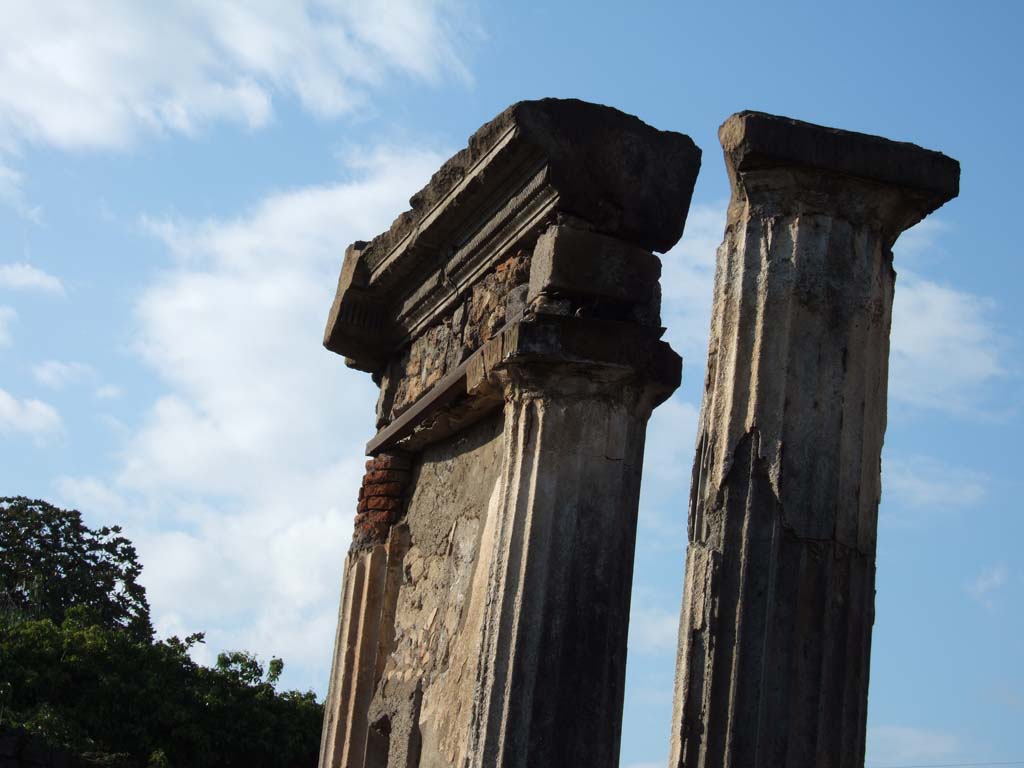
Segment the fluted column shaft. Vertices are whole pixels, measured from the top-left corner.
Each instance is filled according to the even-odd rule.
[[[880,457],[885,427],[889,338],[894,279],[891,247],[899,233],[956,193],[956,162],[919,148],[753,113],[731,117],[720,131],[733,190],[727,225],[718,257],[707,370],[690,501],[686,579],[681,620],[670,765],[674,768],[835,768],[863,765],[871,633],[874,615],[875,545],[880,487]],[[922,163],[932,163],[935,178],[920,175]]]
[[[608,768],[618,767],[631,583],[644,439],[653,399],[646,385],[617,371],[604,381],[605,369],[586,367],[513,365],[501,372],[506,402],[504,436],[506,462],[501,476],[494,552],[490,565],[476,700],[467,764],[473,768],[531,768],[535,766],[584,766]]]

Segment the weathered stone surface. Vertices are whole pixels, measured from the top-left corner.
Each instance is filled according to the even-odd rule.
[[[863,767],[870,646],[873,612],[880,455],[885,426],[888,353],[894,279],[891,246],[901,232],[956,194],[960,167],[953,159],[914,146],[755,113],[739,113],[719,130],[733,191],[725,235],[718,256],[708,363],[690,502],[686,581],[681,621],[670,766],[681,768],[737,766],[848,768]]]
[[[681,236],[700,161],[700,150],[683,134],[656,130],[638,119],[608,107],[572,100],[547,99],[515,104],[473,135],[467,148],[448,161],[423,190],[411,199],[412,209],[399,216],[389,230],[368,243],[357,242],[348,251],[324,336],[325,347],[345,356],[354,367],[374,372],[442,317],[452,316],[473,285],[499,260],[526,246],[529,252],[539,233],[553,223],[574,220],[577,225],[655,251],[667,251]]]
[[[409,546],[402,560],[404,577],[398,592],[393,647],[385,663],[369,719],[381,725],[384,718],[390,724],[392,737],[377,745],[377,755],[390,757],[375,764],[372,752],[367,754],[367,765],[461,765],[467,751],[466,734],[472,714],[479,653],[479,628],[484,604],[488,554],[494,521],[488,514],[503,459],[502,419],[497,415],[424,450],[416,474],[415,488],[404,523],[408,527]],[[411,729],[419,736],[421,761],[408,761],[406,740],[394,741],[395,721],[412,718]]]
[[[498,263],[471,288],[464,301],[458,304],[449,316],[409,344],[401,355],[385,367],[381,382],[381,394],[378,405],[378,426],[388,423],[401,414],[496,333],[504,325],[509,314],[510,299],[517,286],[525,286],[529,277],[530,255],[518,252]]]
[[[373,375],[379,385],[378,424],[357,505],[356,534],[349,553],[321,753],[321,768],[494,768],[560,765],[617,767],[634,540],[645,429],[649,414],[680,384],[681,360],[661,338],[658,249],[668,249],[681,235],[700,154],[686,136],[661,132],[605,106],[549,100],[515,105],[474,135],[468,148],[446,164],[387,233],[348,250],[324,343]]]
[[[875,181],[882,185],[902,188],[905,194],[918,198],[912,202],[914,212],[923,217],[959,194],[959,163],[948,156],[910,143],[893,141],[877,136],[830,128],[788,118],[752,111],[744,111],[733,116],[720,128],[719,137],[731,168],[738,172],[787,167],[802,167]]]
[[[553,226],[541,236],[534,251],[526,300],[532,302],[542,295],[557,296],[564,295],[622,301],[642,307],[651,300],[657,300],[658,283],[661,273],[661,261],[650,252],[619,240],[569,226]]]

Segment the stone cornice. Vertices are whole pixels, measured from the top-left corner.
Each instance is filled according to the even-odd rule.
[[[547,99],[513,105],[471,136],[468,147],[446,162],[425,188],[411,198],[411,209],[398,217],[389,229],[368,243],[358,242],[349,247],[325,333],[324,346],[347,357],[352,366],[377,373],[395,352],[446,313],[501,257],[518,248],[530,249],[545,226],[565,217],[584,222],[587,228],[652,250],[667,251],[681,236],[693,186],[700,163],[700,152],[687,136],[657,130],[613,108],[572,100]]]

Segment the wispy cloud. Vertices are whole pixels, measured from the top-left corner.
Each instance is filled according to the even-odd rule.
[[[94,395],[97,399],[104,400],[112,400],[121,397],[122,393],[121,388],[115,385],[107,384],[97,387],[94,391]]]
[[[316,116],[332,118],[367,107],[369,94],[400,76],[430,84],[451,76],[468,83],[471,79],[460,54],[465,40],[478,38],[472,7],[463,0],[307,0],[284,3],[254,3],[241,0],[171,0],[146,4],[123,0],[99,4],[61,0],[38,3],[18,3],[5,7],[0,37],[0,201],[31,221],[41,222],[41,211],[26,200],[23,175],[9,164],[29,146],[47,145],[67,150],[126,148],[149,136],[173,135],[194,136],[212,124],[225,122],[256,130],[273,120],[276,101],[294,99]]]
[[[56,360],[49,360],[33,366],[32,373],[37,382],[51,389],[58,390],[68,385],[94,376],[95,372],[91,366],[77,362],[64,362]]]
[[[929,456],[914,455],[914,456],[883,458],[883,484],[886,494],[892,493],[900,503],[914,507],[938,508],[956,508],[976,505],[984,499],[990,479],[986,474],[972,469],[950,465]]]
[[[642,602],[632,605],[630,615],[629,638],[630,652],[655,653],[674,653],[677,648],[679,621],[679,610],[670,610]]]
[[[967,584],[966,589],[971,598],[981,605],[991,610],[996,607],[996,596],[998,592],[1007,582],[1009,578],[1009,567],[1004,564],[997,564],[983,569],[971,582]]]
[[[59,414],[53,406],[35,399],[17,399],[5,390],[0,389],[0,435],[7,435],[18,433],[30,436],[40,443],[62,431],[62,422]]]
[[[983,410],[986,385],[1008,373],[1001,362],[1008,343],[995,324],[995,304],[991,299],[936,282],[919,273],[915,267],[929,268],[926,258],[930,250],[941,253],[940,236],[949,228],[940,220],[927,220],[903,235],[895,247],[898,264],[908,261],[913,267],[900,267],[893,309],[889,392],[891,400],[921,408],[968,415]]]
[[[722,240],[725,225],[727,202],[695,205],[689,213],[683,238],[674,248],[662,256],[663,324],[668,328],[666,338],[687,360],[687,375],[701,375],[706,354],[710,324],[717,247]]]
[[[693,461],[699,409],[677,395],[655,409],[648,426],[640,503],[639,526],[657,535],[646,535],[642,529],[639,537],[640,547],[678,550],[686,538],[687,501],[690,480],[690,468]]]
[[[443,0],[370,0],[363,2],[301,0],[284,4],[261,4],[232,0],[174,1],[143,5],[126,0],[99,5],[68,0],[21,4],[6,7],[0,42],[0,150],[28,143],[44,143],[63,148],[122,147],[145,133],[195,133],[210,121],[225,120],[256,128],[271,119],[275,97],[294,96],[309,110],[323,116],[337,116],[362,104],[368,91],[397,74],[434,82],[447,73],[468,77],[459,55],[460,31],[466,27],[462,4]]]
[[[64,295],[64,286],[58,278],[32,265],[25,263],[10,263],[8,264],[0,264],[0,288],[15,290],[30,290],[59,295]]]
[[[27,220],[37,224],[41,223],[42,219],[41,209],[30,205],[25,195],[23,186],[24,180],[22,174],[2,162],[0,157],[0,203],[14,210],[18,215]]]
[[[12,342],[12,336],[10,328],[17,315],[16,311],[12,308],[7,306],[0,306],[0,347],[9,346]]]

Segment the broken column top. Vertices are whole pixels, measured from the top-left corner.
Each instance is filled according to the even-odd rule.
[[[474,192],[461,188],[464,183],[500,156],[514,159],[514,150],[527,145],[548,166],[551,186],[559,193],[559,210],[590,222],[598,232],[634,242],[655,251],[666,251],[681,237],[684,218],[677,213],[687,209],[700,161],[700,151],[687,135],[652,128],[638,118],[610,107],[575,99],[547,99],[517,102],[477,130],[469,139],[468,146],[444,163],[426,186],[410,198],[411,209],[398,217],[389,230],[374,238],[367,248],[367,263],[375,268],[391,250],[420,226],[431,223],[429,217],[453,195],[464,198]]]
[[[448,160],[410,201],[411,208],[397,217],[389,229],[368,242],[358,241],[348,249],[324,337],[325,347],[348,358],[349,365],[376,373],[407,342],[421,334],[502,259],[521,250],[530,250],[545,227],[568,220],[580,228],[628,242],[648,251],[668,251],[681,237],[700,160],[700,151],[687,135],[655,129],[637,118],[610,107],[569,99],[545,99],[514,104],[471,135],[467,147]]]
[[[729,166],[737,172],[767,169],[783,166],[799,166],[851,176],[886,185],[904,188],[922,201],[922,217],[958,195],[960,167],[957,161],[939,152],[928,150],[911,143],[893,141],[877,136],[826,127],[789,118],[752,111],[743,111],[728,118],[718,132]]]

